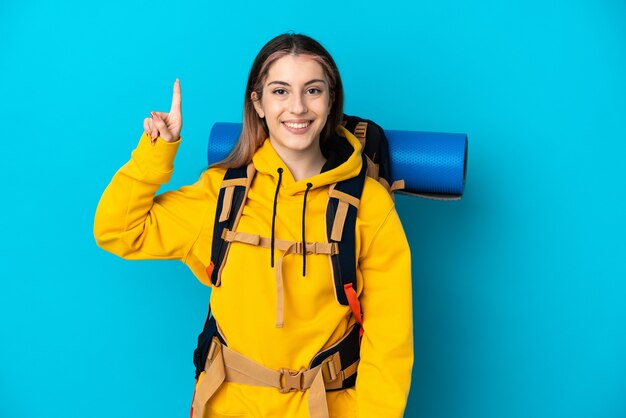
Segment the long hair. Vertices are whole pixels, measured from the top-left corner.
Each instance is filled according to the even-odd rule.
[[[261,101],[263,90],[263,85],[272,64],[278,59],[287,55],[308,55],[321,64],[329,85],[332,103],[329,115],[320,136],[320,144],[324,143],[331,135],[335,128],[342,122],[343,110],[343,88],[338,69],[332,57],[322,45],[310,37],[301,34],[285,33],[274,38],[264,45],[254,60],[249,75],[244,97],[242,130],[237,142],[227,157],[223,160],[211,166],[215,167],[232,168],[244,166],[250,162],[255,152],[269,135],[266,122],[258,116],[251,97],[252,92],[256,92],[257,99]]]

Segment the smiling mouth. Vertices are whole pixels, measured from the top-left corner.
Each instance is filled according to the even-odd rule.
[[[293,129],[304,129],[308,127],[311,123],[311,121],[306,121],[308,122],[281,122],[287,127]]]

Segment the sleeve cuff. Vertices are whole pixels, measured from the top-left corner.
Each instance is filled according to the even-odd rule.
[[[168,142],[159,137],[153,143],[149,136],[144,132],[140,139],[138,146],[132,153],[131,161],[136,164],[143,175],[143,180],[150,183],[160,184],[164,184],[168,182],[173,171],[173,164],[175,156],[182,139],[180,138],[174,142]]]

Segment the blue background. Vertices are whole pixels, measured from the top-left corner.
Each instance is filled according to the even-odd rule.
[[[182,263],[159,261],[126,262],[97,248],[92,235],[93,215],[100,195],[116,169],[127,160],[142,131],[142,120],[151,110],[168,111],[173,79],[181,77],[183,91],[184,137],[169,190],[194,181],[205,166],[206,139],[215,121],[239,121],[247,72],[258,49],[274,35],[291,29],[318,38],[336,58],[346,86],[346,112],[372,118],[389,129],[469,133],[470,148],[466,197],[460,202],[438,202],[400,196],[396,201],[413,250],[416,360],[407,418],[626,417],[626,298],[624,153],[626,149],[626,4],[622,1],[516,1],[361,2],[181,2],[152,1],[60,2],[3,0],[0,4],[0,118],[3,135],[0,156],[0,417],[187,417],[193,386],[191,353],[204,318],[209,291],[197,282]]]

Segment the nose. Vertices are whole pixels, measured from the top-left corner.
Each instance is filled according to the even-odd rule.
[[[289,111],[293,114],[302,114],[307,112],[306,101],[305,103],[304,95],[302,94],[293,94],[291,97],[290,106]]]

